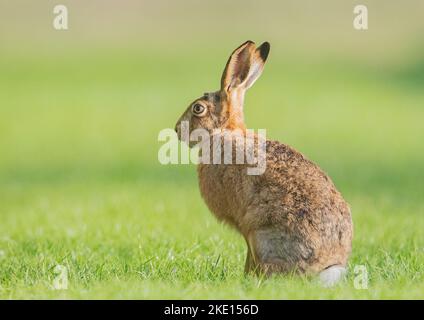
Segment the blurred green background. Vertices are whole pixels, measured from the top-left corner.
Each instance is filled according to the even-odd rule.
[[[424,298],[424,292],[424,189],[424,125],[424,2],[419,0],[399,1],[362,1],[369,9],[369,29],[361,32],[352,28],[354,1],[106,1],[60,1],[68,8],[69,30],[59,31],[53,28],[53,8],[58,1],[10,1],[0,0],[0,298],[400,298]],[[317,163],[329,174],[352,207],[355,232],[349,279],[335,289],[322,290],[310,279],[279,277],[265,281],[243,277],[244,242],[234,231],[217,223],[200,199],[194,166],[161,166],[157,160],[158,132],[164,128],[171,128],[190,102],[204,92],[217,89],[224,64],[233,49],[248,39],[258,42],[270,41],[272,48],[264,73],[246,96],[245,115],[248,128],[266,128],[268,137],[291,145]],[[69,290],[51,290],[57,264],[66,266],[69,274]],[[353,287],[355,265],[365,265],[369,273],[369,290],[358,290]]]

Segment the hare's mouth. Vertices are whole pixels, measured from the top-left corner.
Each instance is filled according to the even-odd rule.
[[[182,132],[181,125],[179,122],[175,127],[175,129],[174,129],[177,135],[179,141],[184,142],[188,145],[189,145],[189,135],[188,137],[186,133],[183,137]]]

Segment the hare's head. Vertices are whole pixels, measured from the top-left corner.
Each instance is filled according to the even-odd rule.
[[[229,129],[227,130],[245,129],[243,113],[243,103],[246,90],[251,87],[261,74],[270,49],[270,43],[264,42],[261,46],[257,47],[253,41],[247,41],[235,50],[231,55],[224,70],[221,80],[221,87],[219,91],[210,93],[206,93],[201,97],[193,101],[178,121],[175,129],[181,139],[181,121],[188,121],[190,131],[200,128],[207,129],[210,133],[216,129]]]

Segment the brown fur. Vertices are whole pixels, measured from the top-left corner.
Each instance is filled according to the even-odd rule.
[[[266,141],[266,169],[263,175],[246,175],[247,164],[199,164],[198,169],[199,185],[202,196],[210,210],[215,214],[218,219],[231,225],[244,236],[248,249],[245,267],[245,271],[269,274],[294,272],[305,273],[317,273],[333,265],[345,266],[351,250],[352,228],[350,209],[330,179],[319,167],[292,148],[276,141]],[[179,120],[176,127],[178,133],[180,130],[180,121],[185,120],[190,121],[190,130],[205,128],[211,132],[218,128],[227,129],[244,133],[243,107],[244,93],[260,75],[269,52],[269,44],[265,43],[257,49],[253,42],[248,41],[235,50],[228,61],[221,82],[221,90],[204,96],[194,101]],[[208,108],[206,114],[200,117],[193,114],[190,107],[196,103],[200,103]]]

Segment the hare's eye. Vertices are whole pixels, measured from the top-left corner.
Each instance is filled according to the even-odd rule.
[[[192,110],[193,114],[197,116],[203,116],[206,112],[206,107],[201,104],[198,103],[193,105]]]

